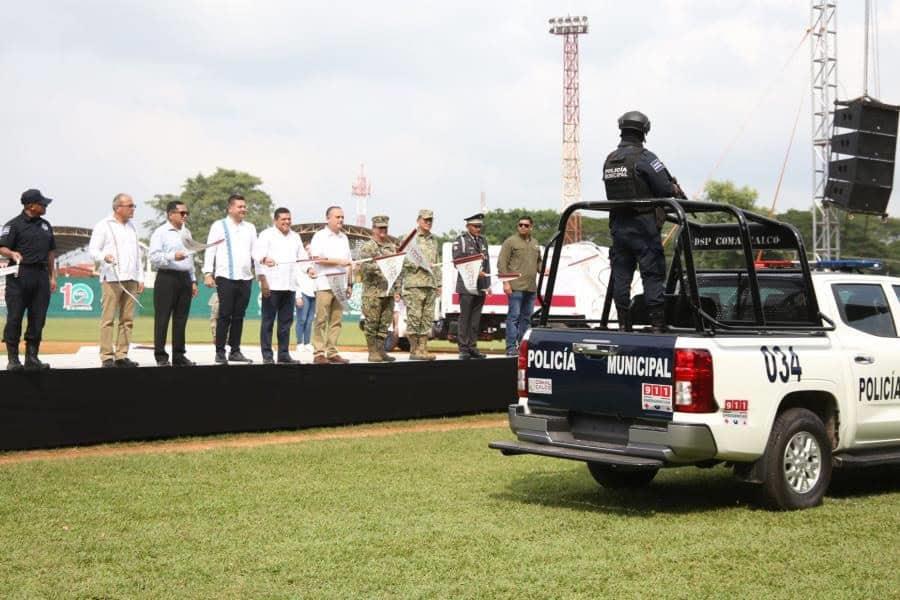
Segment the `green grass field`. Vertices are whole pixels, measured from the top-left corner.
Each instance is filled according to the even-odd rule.
[[[724,468],[663,471],[647,490],[615,493],[598,488],[582,464],[534,457],[505,458],[485,447],[489,440],[510,436],[505,427],[305,442],[268,447],[40,461],[0,465],[0,597],[7,598],[551,598],[708,598],[896,598],[900,589],[900,471],[844,481],[819,509],[775,514],[754,508],[747,493]]]
[[[99,339],[99,323],[96,319],[82,318],[48,318],[44,330],[44,341],[83,342],[87,344],[97,344]],[[186,332],[187,343],[193,344],[211,343],[212,336],[208,319],[189,319]],[[134,321],[133,343],[153,344],[153,316],[142,316]],[[348,321],[343,324],[339,345],[350,346],[366,346],[365,338],[357,323]],[[244,327],[243,339],[248,346],[259,345],[259,320],[246,320]],[[479,342],[480,347],[489,350],[502,351],[504,347],[503,341]],[[430,342],[429,348],[449,350],[456,349],[456,345],[441,340]],[[0,329],[5,323],[5,318],[0,315]],[[291,337],[291,344],[295,344],[295,336],[292,328]]]

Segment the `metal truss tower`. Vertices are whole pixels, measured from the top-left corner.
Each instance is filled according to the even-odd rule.
[[[360,164],[360,171],[354,184],[352,184],[351,193],[352,197],[356,199],[356,225],[363,227],[367,227],[366,217],[368,200],[372,192],[372,187],[365,175],[364,170],[364,164]]]
[[[810,18],[811,60],[812,136],[813,166],[813,191],[812,222],[813,249],[816,257],[824,259],[836,259],[840,257],[840,228],[837,209],[826,201],[825,194],[831,150],[834,116],[834,102],[837,96],[837,75],[836,0],[812,0]]]
[[[561,206],[563,210],[573,203],[581,200],[580,117],[579,73],[578,35],[588,33],[588,20],[586,16],[578,17],[567,16],[549,19],[550,34],[563,36],[563,63],[564,67],[563,90],[562,184],[562,199]],[[581,216],[576,214],[571,217],[566,225],[565,243],[581,241]]]

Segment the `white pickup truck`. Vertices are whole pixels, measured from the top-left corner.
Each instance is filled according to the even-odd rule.
[[[490,446],[508,455],[533,454],[584,461],[599,484],[612,487],[635,487],[649,483],[660,468],[690,465],[707,467],[724,462],[739,478],[759,485],[763,502],[774,509],[799,509],[819,505],[828,487],[833,467],[863,467],[900,462],[900,278],[840,272],[811,272],[801,239],[793,227],[747,212],[710,203],[657,200],[579,203],[570,210],[663,207],[679,231],[666,283],[666,311],[669,331],[657,335],[644,328],[640,296],[632,303],[632,332],[610,327],[607,314],[598,322],[559,327],[539,311],[520,347],[518,362],[518,402],[509,407],[509,420],[517,440],[492,442]],[[739,267],[713,270],[694,269],[695,256],[708,251],[730,252]],[[688,219],[686,214],[729,213],[734,224],[706,224]],[[783,268],[767,268],[753,259],[759,250],[779,251]],[[552,298],[554,263],[542,292]],[[547,246],[561,245],[561,235]]]

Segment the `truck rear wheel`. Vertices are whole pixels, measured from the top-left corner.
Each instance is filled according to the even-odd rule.
[[[647,485],[653,480],[659,469],[633,470],[623,470],[615,469],[605,464],[588,462],[587,466],[591,474],[597,483],[604,487],[612,489],[625,489],[642,487]]]
[[[767,506],[776,510],[796,510],[820,505],[831,480],[832,464],[831,444],[823,423],[815,413],[806,409],[794,408],[786,411],[777,417],[763,458],[765,474],[762,487],[762,499]]]

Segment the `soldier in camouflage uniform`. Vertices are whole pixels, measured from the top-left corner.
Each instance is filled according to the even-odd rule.
[[[436,356],[427,352],[427,343],[434,319],[435,303],[440,291],[441,274],[438,244],[431,232],[433,221],[433,210],[423,209],[418,212],[416,239],[418,246],[431,266],[431,272],[417,266],[407,259],[403,268],[403,299],[407,313],[407,336],[410,342],[410,360],[434,360]]]
[[[386,353],[384,349],[388,328],[393,318],[394,296],[398,291],[399,277],[390,290],[387,286],[387,281],[378,265],[372,261],[360,263],[360,274],[363,285],[362,302],[362,315],[365,320],[364,331],[367,343],[369,362],[393,362],[394,358]],[[397,254],[396,245],[387,236],[389,217],[380,215],[372,218],[372,238],[359,248],[359,259]]]

